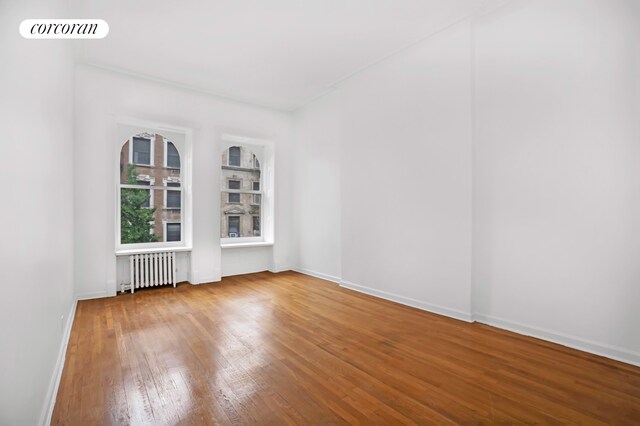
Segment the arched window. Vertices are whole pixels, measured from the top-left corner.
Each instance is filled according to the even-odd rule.
[[[232,143],[239,138],[228,137],[225,148],[221,154],[220,236],[223,246],[236,244],[257,243],[272,243],[273,229],[273,221],[272,182],[273,170],[270,166],[271,148],[265,145],[241,144]],[[261,166],[267,163],[267,171]],[[243,142],[248,138],[242,138]]]
[[[176,143],[159,133],[142,132],[133,135],[124,142],[120,151],[119,172],[119,201],[118,205],[119,231],[119,246],[134,247],[138,245],[166,245],[173,246],[181,244],[184,240],[183,233],[183,212],[182,207],[184,203],[183,182],[180,154]]]
[[[166,148],[165,161],[165,166],[171,168],[176,169],[180,169],[180,156],[176,147],[174,143],[166,140],[165,144]]]

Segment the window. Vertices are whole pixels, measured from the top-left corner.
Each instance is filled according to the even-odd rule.
[[[183,188],[183,172],[180,168],[181,162],[179,148],[185,146],[185,141],[178,136],[171,142],[164,136],[157,133],[144,132],[135,134],[122,145],[119,166],[119,198],[117,208],[119,235],[116,241],[117,250],[161,247],[168,242],[174,243],[170,246],[180,246],[176,243],[184,243],[183,210],[184,197]],[[152,159],[155,152],[162,152],[166,149],[166,167],[161,164],[154,165]],[[159,202],[154,202],[154,195],[164,197],[164,206]]]
[[[166,146],[166,167],[176,169],[180,169],[180,157],[176,147],[172,142],[167,141]]]
[[[227,236],[231,238],[235,238],[240,236],[240,217],[238,216],[228,216],[228,234]]]
[[[261,236],[260,235],[260,216],[253,216],[253,235],[257,237]]]
[[[259,194],[253,194],[252,197],[252,204],[254,205],[258,205],[259,207],[261,200],[261,195]],[[258,182],[254,182],[253,181],[252,186],[253,191],[260,191],[260,183]]]
[[[241,151],[240,147],[236,146],[232,147],[230,147],[228,151],[228,165],[231,166],[235,166],[240,167],[241,165]]]
[[[240,193],[234,192],[229,192],[228,195],[228,202],[231,203],[240,203]],[[228,188],[234,190],[240,190],[241,188],[241,182],[238,180],[229,180],[228,183]]]
[[[228,135],[222,135],[222,140],[228,143],[225,149],[221,154],[220,233],[221,243],[223,247],[236,245],[240,246],[256,244],[273,244],[273,175],[273,146],[270,142],[244,137],[239,137]]]
[[[180,241],[181,241],[181,223],[166,223],[165,241],[169,242]]]
[[[153,204],[152,198],[153,194],[153,190],[147,190],[146,193],[147,193],[147,197],[145,201],[141,204],[141,207],[150,208]],[[147,180],[142,180],[138,177],[136,182],[138,185],[149,186],[151,185],[151,182]]]
[[[140,137],[133,137],[132,163],[139,165],[151,165],[151,139]]]
[[[177,190],[166,190],[166,198],[165,207],[171,209],[181,209],[181,191]],[[167,182],[165,186],[172,187],[180,187],[180,184],[175,182]]]

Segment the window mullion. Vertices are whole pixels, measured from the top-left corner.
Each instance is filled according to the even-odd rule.
[[[154,186],[149,185],[145,185],[125,184],[120,184],[120,188],[133,189],[144,189],[148,190],[150,189],[159,190],[182,191],[182,187],[172,187],[168,186],[152,185]]]
[[[250,194],[254,194],[261,195],[262,193],[262,191],[243,190],[241,189],[239,190],[224,188],[221,191],[221,192],[226,193],[231,193]]]

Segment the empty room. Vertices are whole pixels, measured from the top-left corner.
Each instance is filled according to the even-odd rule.
[[[184,1],[0,0],[0,51],[3,207],[0,211],[2,291],[0,302],[0,425],[233,425],[640,424],[640,0],[188,0]]]

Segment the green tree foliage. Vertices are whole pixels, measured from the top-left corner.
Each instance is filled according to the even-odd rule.
[[[155,207],[148,208],[143,206],[148,205],[150,197],[150,190],[143,189],[121,188],[121,244],[154,242],[158,241],[157,236],[149,231],[154,227],[149,223],[154,221]],[[127,183],[135,185],[137,183],[135,165],[129,163],[127,174]]]

